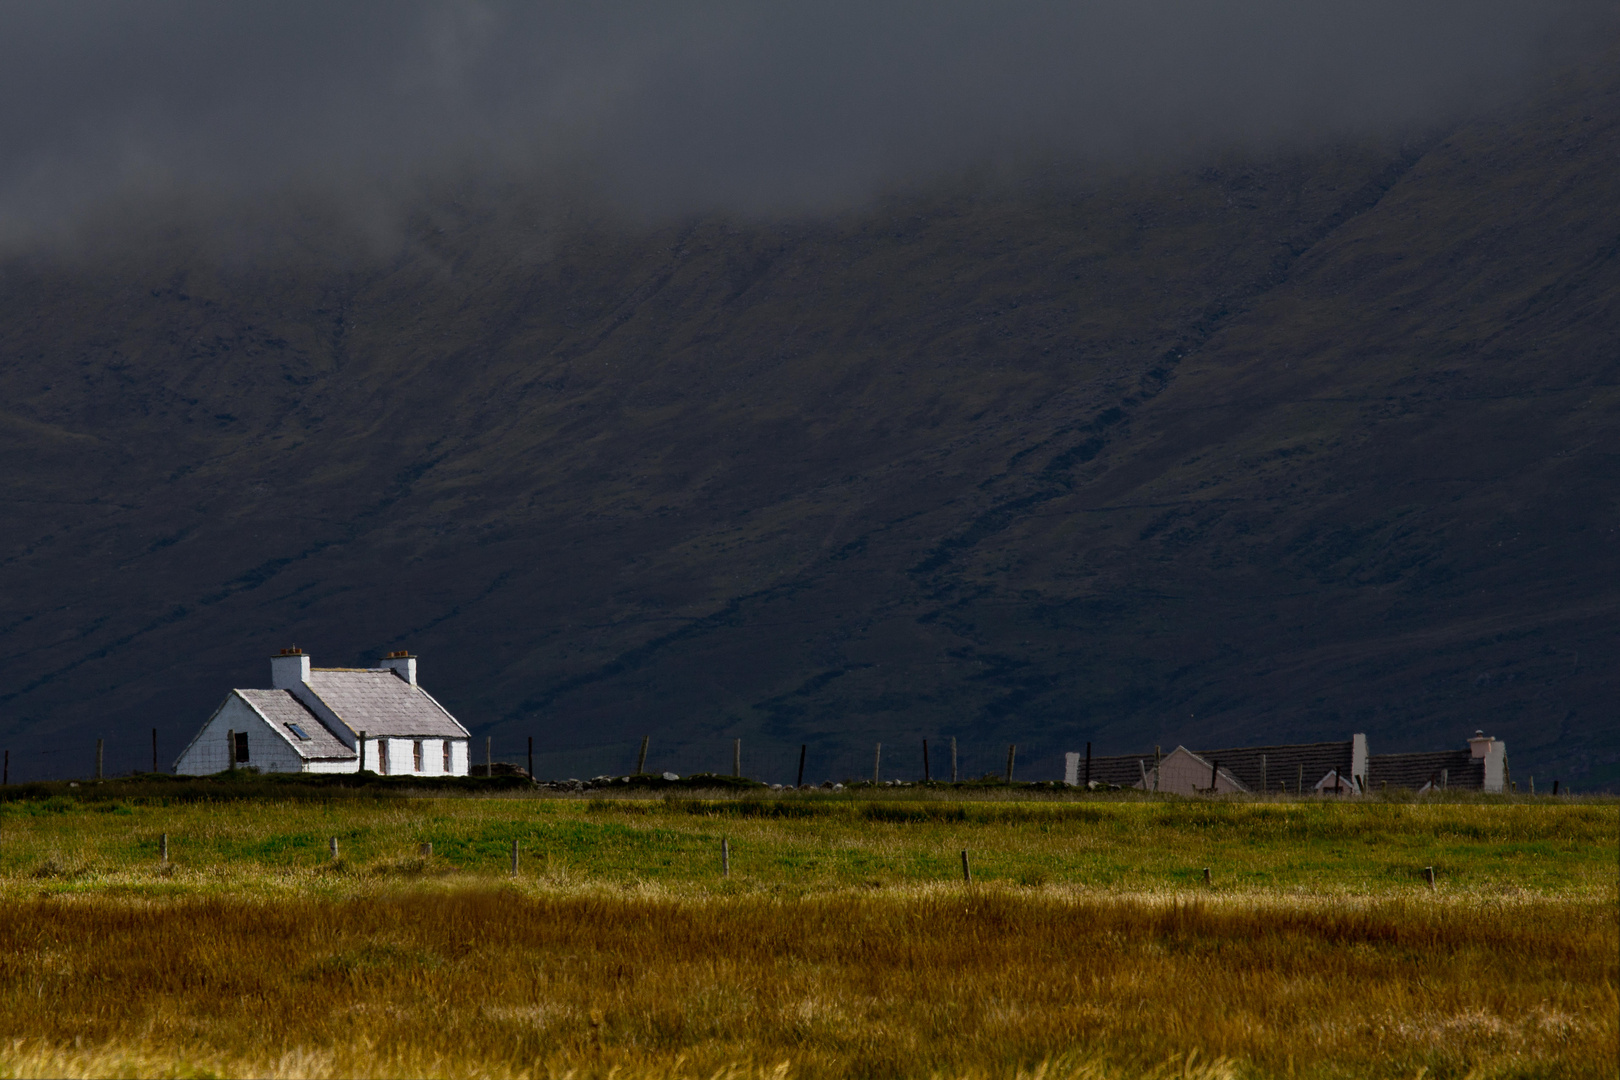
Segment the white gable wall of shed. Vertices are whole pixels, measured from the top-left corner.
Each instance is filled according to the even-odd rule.
[[[281,735],[273,730],[265,720],[237,694],[232,693],[176,762],[174,772],[184,775],[207,775],[227,770],[231,765],[228,738],[230,732],[246,732],[248,736],[248,760],[237,767],[255,768],[263,772],[303,772],[303,760]]]
[[[451,764],[450,775],[459,776],[467,776],[469,772],[469,740],[451,740]]]
[[[1211,786],[1211,764],[1202,760],[1179,745],[1175,751],[1164,757],[1160,764],[1157,791],[1184,795],[1209,794]],[[1215,791],[1222,794],[1246,791],[1223,769],[1215,775]],[[1152,784],[1151,769],[1148,775],[1150,788]]]
[[[1314,793],[1319,795],[1348,798],[1362,794],[1357,788],[1353,777],[1347,774],[1342,775],[1336,770],[1330,770],[1314,787]]]

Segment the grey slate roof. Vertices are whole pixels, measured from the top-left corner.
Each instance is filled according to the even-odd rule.
[[[1272,792],[1279,791],[1279,784],[1286,784],[1289,792],[1294,792],[1303,765],[1305,787],[1308,791],[1331,770],[1338,769],[1347,786],[1351,783],[1354,740],[1340,742],[1332,742],[1267,746],[1194,751],[1203,760],[1218,762],[1222,771],[1229,773],[1251,791],[1261,791],[1261,757],[1265,757],[1265,782]]]
[[[1470,749],[1447,751],[1376,755],[1369,755],[1369,788],[1376,791],[1383,782],[1392,787],[1419,789],[1432,780],[1439,787],[1444,769],[1448,786],[1469,789],[1484,789],[1484,759],[1473,757]]]
[[[424,690],[407,682],[389,669],[316,669],[312,670],[307,684],[318,698],[355,732],[365,731],[368,737],[431,738],[467,739],[470,734]]]
[[[312,713],[287,690],[239,689],[234,692],[245,701],[278,732],[282,733],[302,758],[308,760],[356,760],[356,751],[343,743]],[[308,741],[300,740],[285,726],[290,723],[297,724],[309,737]]]

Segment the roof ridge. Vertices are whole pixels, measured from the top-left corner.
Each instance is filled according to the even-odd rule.
[[[1199,751],[1203,753],[1248,752],[1276,749],[1287,749],[1292,750],[1319,747],[1332,747],[1354,745],[1354,738],[1350,739],[1322,741],[1306,743],[1276,744],[1270,744],[1255,746],[1225,747],[1209,750]]]

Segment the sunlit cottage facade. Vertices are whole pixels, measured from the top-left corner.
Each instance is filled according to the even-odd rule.
[[[359,669],[312,668],[310,657],[296,648],[271,658],[271,689],[233,689],[176,761],[176,773],[204,776],[234,767],[251,767],[263,772],[335,773],[368,770],[384,775],[459,776],[468,775],[469,732],[417,683],[417,658],[405,653],[391,654],[376,667]]]

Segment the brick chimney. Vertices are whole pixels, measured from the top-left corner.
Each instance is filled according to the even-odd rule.
[[[389,669],[409,684],[413,686],[417,684],[417,658],[407,651],[398,651],[390,653],[380,661],[379,667]]]
[[[311,667],[310,657],[296,646],[282,649],[279,655],[271,657],[272,689],[296,689],[309,681]]]

